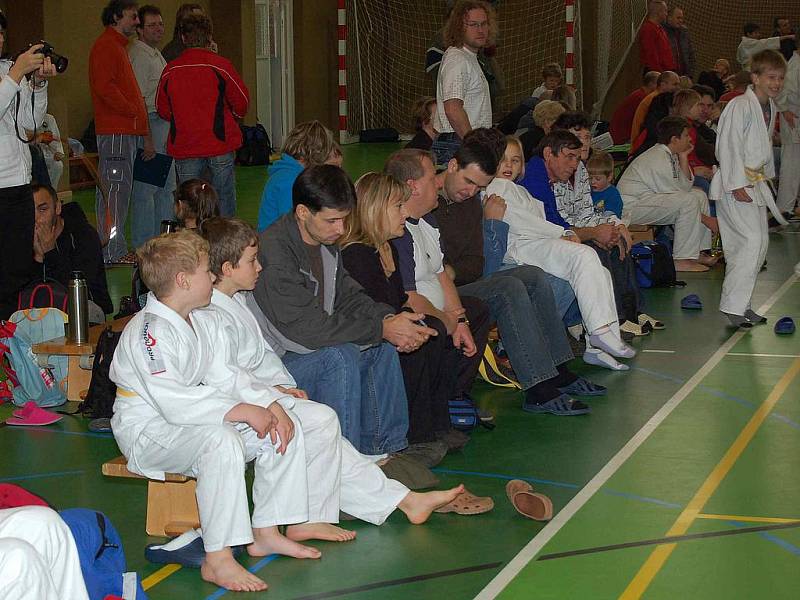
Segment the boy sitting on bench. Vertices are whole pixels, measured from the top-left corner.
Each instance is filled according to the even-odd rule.
[[[309,520],[309,495],[306,463],[320,462],[320,473],[337,460],[337,449],[316,434],[307,442],[296,418],[286,412],[296,403],[292,395],[254,376],[259,371],[227,370],[232,340],[217,311],[195,310],[207,306],[211,299],[213,276],[209,270],[208,243],[190,230],[150,239],[137,253],[143,280],[150,290],[146,307],[131,320],[122,334],[109,375],[118,387],[111,427],[131,471],[153,479],[164,479],[164,472],[182,473],[197,478],[197,500],[206,556],[200,571],[203,579],[234,591],[256,591],[266,589],[266,583],[243,568],[233,557],[230,547],[246,544],[252,557],[276,553],[302,558],[319,558],[319,551],[279,534],[276,525],[304,523]],[[399,496],[396,502],[412,504],[407,513],[412,522],[423,522],[432,510],[452,500],[463,489],[459,487],[447,492]],[[249,460],[255,460],[252,527],[249,516],[244,468]],[[311,503],[333,501],[338,491],[313,489]],[[292,536],[307,539],[318,531],[305,529]],[[332,510],[327,503],[320,512],[327,517]],[[341,529],[339,539],[348,538]]]

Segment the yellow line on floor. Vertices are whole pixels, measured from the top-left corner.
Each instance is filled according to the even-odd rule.
[[[181,569],[181,565],[177,564],[168,564],[142,580],[142,588],[146,591]]]
[[[702,509],[734,465],[785,391],[800,371],[800,359],[797,359],[779,381],[772,391],[755,413],[723,457],[710,474],[672,526],[665,536],[677,536],[686,534],[691,525],[698,517]],[[620,597],[621,600],[632,600],[640,598],[663,566],[675,548],[676,543],[657,545]]]
[[[722,520],[729,521],[750,522],[759,523],[774,523],[778,524],[789,523],[795,523],[800,522],[800,519],[796,518],[763,517],[753,516],[731,515],[698,513],[696,516],[697,519]]]

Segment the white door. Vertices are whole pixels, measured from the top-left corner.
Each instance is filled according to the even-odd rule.
[[[294,96],[292,0],[254,0],[256,20],[256,68],[258,103],[257,110],[258,120],[265,128],[269,134],[273,147],[280,147],[288,132],[294,125]]]

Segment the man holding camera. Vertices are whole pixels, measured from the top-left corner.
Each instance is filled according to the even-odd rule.
[[[34,236],[34,212],[31,186],[31,154],[26,146],[25,129],[34,130],[44,117],[47,105],[47,83],[43,78],[56,74],[50,59],[41,52],[42,44],[36,44],[20,55],[14,61],[0,60],[0,209],[3,217],[0,221],[0,319],[7,319],[17,306],[17,294],[29,278],[33,259],[31,250]],[[7,26],[5,16],[0,12],[0,56],[3,52]]]
[[[139,22],[136,2],[129,0],[111,0],[103,10],[102,21],[106,28],[93,45],[89,59],[89,80],[94,112],[98,152],[98,171],[100,180],[96,195],[98,231],[105,246],[103,253],[106,264],[131,264],[135,261],[128,251],[124,230],[133,184],[133,167],[140,136],[148,136],[148,117],[143,98],[127,53],[128,38],[133,35]]]

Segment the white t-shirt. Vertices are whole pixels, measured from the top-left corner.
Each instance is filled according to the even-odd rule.
[[[439,231],[432,216],[428,214],[417,221],[409,218],[406,222],[406,231],[403,236],[392,241],[398,253],[398,266],[405,291],[414,291],[428,299],[434,307],[440,310],[444,310],[445,302],[444,293],[438,275],[444,271],[444,257],[441,247]]]
[[[476,54],[466,48],[449,47],[446,51],[442,60],[437,79],[437,111],[435,121],[435,129],[442,133],[450,133],[454,131],[446,116],[443,102],[453,99],[460,99],[465,103],[463,107],[468,117],[471,128],[491,127],[492,119],[491,102],[488,83],[478,62]]]
[[[153,48],[140,40],[136,39],[128,46],[128,53],[136,79],[143,96],[148,113],[156,113],[155,101],[156,93],[161,75],[166,65],[166,61],[157,48]]]

